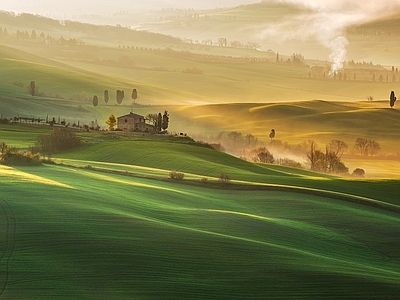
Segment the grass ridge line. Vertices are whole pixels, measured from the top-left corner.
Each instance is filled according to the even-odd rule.
[[[85,166],[79,166],[62,163],[54,163],[61,166],[62,166],[95,171],[105,173],[141,178],[156,180],[203,187],[221,189],[242,190],[258,190],[281,191],[288,191],[297,193],[308,194],[316,196],[321,196],[333,199],[355,203],[377,208],[398,213],[400,213],[400,206],[370,198],[349,194],[342,193],[333,191],[295,186],[274,184],[260,183],[255,182],[251,183],[244,181],[237,181],[233,180],[229,183],[213,182],[209,181],[205,183],[199,181],[187,179],[178,181],[158,176],[140,175],[142,174],[125,171],[120,171],[98,167],[94,167],[89,165]]]

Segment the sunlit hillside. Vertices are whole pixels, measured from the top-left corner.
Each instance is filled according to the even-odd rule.
[[[395,237],[399,228],[399,200],[396,193],[399,180],[341,179],[333,176],[279,166],[254,164],[211,149],[182,137],[148,137],[89,132],[79,134],[87,141],[86,145],[73,151],[56,154],[55,160],[59,165],[53,164],[36,167],[0,167],[0,249],[3,254],[0,258],[0,295],[8,298],[31,299],[88,299],[133,298],[152,299],[159,298],[224,299],[263,298],[267,295],[279,298],[304,299],[303,295],[323,295],[328,298],[353,298],[361,295],[368,299],[396,297],[399,292],[399,260],[396,255],[398,247]],[[19,136],[20,146],[29,145],[29,138],[44,133],[44,128],[9,124],[0,126],[0,134],[7,143]],[[181,181],[171,180],[168,175],[172,168],[186,175]],[[230,175],[231,181],[222,182],[218,179],[220,171]]]

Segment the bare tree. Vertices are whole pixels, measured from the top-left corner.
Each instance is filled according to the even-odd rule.
[[[348,145],[343,141],[339,140],[331,140],[327,147],[329,151],[334,153],[338,158],[342,158],[341,157],[346,150],[348,149]]]
[[[229,139],[233,141],[233,145],[236,146],[236,143],[239,141],[243,138],[242,133],[235,131],[231,131],[233,132],[229,132],[227,136]]]
[[[258,141],[258,140],[255,136],[251,134],[247,134],[245,137],[246,144],[250,147],[252,146],[256,146],[256,145]]]
[[[308,161],[310,164],[310,168],[312,169],[316,162],[315,153],[316,147],[317,149],[317,145],[314,140],[310,140],[302,142],[301,147],[305,152],[306,153],[306,157]]]
[[[369,140],[368,142],[367,149],[367,153],[372,156],[377,154],[381,149],[379,143],[373,140]]]
[[[367,139],[363,138],[357,138],[355,142],[354,148],[359,152],[361,156],[368,155],[368,145],[369,141]]]
[[[269,151],[268,149],[264,147],[259,147],[261,148],[254,149],[252,152],[256,155],[252,157],[254,162],[269,163],[274,163],[274,161],[275,161],[273,156]]]

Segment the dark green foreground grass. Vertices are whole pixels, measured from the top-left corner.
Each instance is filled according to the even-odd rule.
[[[0,291],[5,299],[269,299],[329,299],[346,298],[395,299],[400,292],[400,260],[398,255],[400,220],[400,214],[362,205],[315,196],[286,192],[256,191],[231,191],[227,189],[213,189],[57,166],[44,166],[36,168],[22,168],[16,173],[11,169],[1,169],[0,184],[1,211],[0,226]]]

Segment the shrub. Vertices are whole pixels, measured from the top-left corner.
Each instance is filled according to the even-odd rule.
[[[360,168],[357,168],[353,171],[352,176],[357,177],[363,178],[365,176],[365,172],[364,170]]]
[[[83,143],[79,137],[70,129],[64,128],[54,128],[50,133],[50,134],[38,136],[37,140],[32,148],[33,152],[41,152],[49,155],[53,153],[59,152],[75,148],[81,146]]]
[[[277,159],[276,163],[279,165],[291,167],[296,168],[303,169],[303,168],[302,164],[294,160],[287,158],[279,158],[281,159]]]
[[[261,148],[254,149],[253,152],[255,156],[254,155],[253,160],[254,162],[267,163],[274,163],[274,158],[270,151],[264,147],[259,147]]]
[[[227,174],[223,173],[221,173],[219,179],[220,177],[220,181],[224,184],[228,184],[230,182],[230,178]]]
[[[25,152],[20,151],[15,148],[11,148],[6,146],[3,142],[2,145],[2,150],[0,156],[0,164],[11,166],[41,166],[40,155],[39,153],[35,153],[35,154],[29,151]]]
[[[200,182],[205,184],[208,183],[208,178],[206,177],[204,177],[200,179]]]
[[[172,170],[169,174],[169,177],[174,180],[183,180],[184,178],[184,173],[173,171]]]

